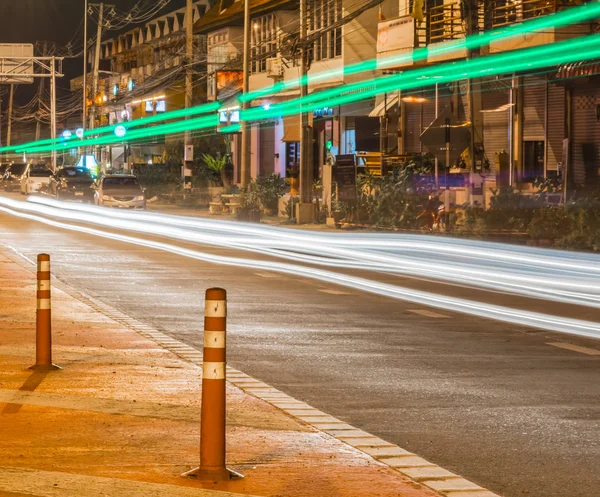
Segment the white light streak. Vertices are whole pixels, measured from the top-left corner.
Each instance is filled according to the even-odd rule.
[[[364,234],[328,234],[142,212],[115,211],[99,207],[64,203],[48,199],[36,198],[26,203],[0,196],[0,209],[11,214],[61,228],[148,247],[214,263],[298,275],[415,303],[523,325],[591,337],[600,338],[600,324],[520,310],[414,290],[312,266],[323,266],[429,277],[468,285],[600,308],[599,258],[593,254],[573,253],[461,240],[410,235]],[[197,244],[222,246],[254,252],[296,262],[292,264],[274,261],[220,256],[167,243],[135,237],[74,224],[78,222]]]

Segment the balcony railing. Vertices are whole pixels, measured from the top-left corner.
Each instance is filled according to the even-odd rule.
[[[465,29],[461,14],[461,9],[458,1],[442,5],[431,7],[428,13],[429,35],[429,43],[434,43],[461,38],[465,37]]]
[[[567,0],[496,0],[493,10],[493,28],[504,26],[525,20],[557,12],[563,8],[568,6]]]

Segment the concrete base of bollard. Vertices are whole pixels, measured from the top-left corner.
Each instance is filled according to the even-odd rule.
[[[211,469],[209,470],[198,467],[180,475],[183,477],[194,479],[201,481],[225,481],[244,478],[242,474],[228,468]]]
[[[29,367],[30,370],[39,371],[45,371],[59,370],[63,369],[59,366],[54,364],[44,365],[34,365]]]

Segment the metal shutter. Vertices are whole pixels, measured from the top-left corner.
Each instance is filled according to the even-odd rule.
[[[469,99],[468,88],[468,80],[460,80],[456,86],[456,90],[457,90],[459,94],[458,103],[458,108],[455,114],[460,122],[470,121]]]
[[[548,107],[547,130],[547,158],[546,171],[558,171],[558,164],[563,162],[562,152],[563,140],[565,137],[565,91],[564,87],[553,84],[548,84]]]
[[[541,141],[545,140],[545,114],[546,80],[535,76],[524,76],[523,80],[523,141]]]
[[[407,154],[417,153],[421,151],[421,144],[419,138],[421,131],[421,123],[422,119],[421,108],[421,104],[415,103],[406,103],[404,107],[406,113],[405,148]]]
[[[504,81],[492,81],[481,84],[482,98],[483,128],[483,143],[486,156],[490,163],[492,171],[497,170],[498,158],[498,154],[503,151],[509,152],[509,127],[510,109],[509,105],[510,99],[510,82]]]
[[[600,140],[600,124],[597,120],[596,115],[596,106],[600,101],[598,90],[591,88],[575,88],[573,92],[572,115],[572,179],[575,185],[581,186],[586,184],[586,180],[593,180],[593,178],[586,178],[586,165],[590,175],[594,164],[593,158],[597,165],[600,161],[600,157],[598,143]],[[592,149],[594,157],[590,158],[587,151]]]
[[[423,113],[422,126],[419,135],[428,127],[432,124],[435,119],[435,95],[430,99],[429,99],[423,103]],[[441,106],[439,110],[442,110]]]

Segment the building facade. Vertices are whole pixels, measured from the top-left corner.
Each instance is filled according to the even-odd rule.
[[[392,125],[392,134],[397,136],[397,150],[407,154],[428,151],[420,137],[441,110],[448,108],[462,122],[469,123],[473,139],[462,156],[466,172],[453,167],[456,173],[464,176],[464,200],[486,203],[480,194],[482,185],[489,187],[510,185],[527,190],[536,178],[566,177],[569,189],[593,188],[598,182],[600,116],[595,112],[599,107],[598,66],[592,60],[576,64],[550,67],[542,71],[511,73],[508,66],[506,74],[472,80],[459,80],[447,84],[388,95],[389,109],[379,109],[383,121],[390,121],[389,116],[399,116]],[[401,59],[401,63],[387,65],[386,69],[400,72],[416,67],[491,55],[548,44],[597,32],[597,22],[588,22],[562,27],[550,27],[538,32],[524,34],[504,40],[493,41],[470,54],[466,49],[447,51],[435,50],[442,44],[467,36],[509,26],[575,6],[580,2],[526,0],[461,2],[456,0],[426,0],[416,16],[413,0],[400,0],[394,17],[379,22],[378,45],[378,61]],[[424,47],[430,48],[425,60],[415,60],[411,55]]]
[[[116,124],[185,108],[185,35],[186,9],[182,8],[156,18],[143,25],[122,33],[113,38],[101,41],[100,65],[97,93],[93,96],[93,68],[88,71],[86,89],[88,113],[95,106],[95,127]],[[102,151],[102,162],[115,168],[121,167],[126,163],[130,166],[136,164],[151,164],[162,158],[168,137],[160,136],[143,145],[113,146]],[[193,39],[195,56],[192,62],[195,68],[203,71],[206,66],[206,37],[196,34]],[[198,21],[210,7],[209,0],[196,0],[193,6],[193,22]],[[195,101],[201,102],[206,100],[205,85],[197,85],[194,91]],[[81,88],[83,77],[71,81],[71,89]],[[88,59],[93,62],[95,48],[91,48]]]
[[[311,41],[308,87],[308,94],[374,77],[375,71],[367,71],[360,74],[345,74],[344,67],[376,57],[378,8],[372,8],[345,22],[346,12],[354,12],[356,4],[347,0],[310,0],[307,5],[308,37]],[[299,28],[299,4],[297,0],[263,1],[251,2],[251,71],[249,87],[251,92],[271,87],[275,84],[288,84],[300,78],[300,59],[297,47]],[[364,147],[379,150],[379,120],[370,116],[375,104],[374,98],[362,102],[332,107],[324,106],[309,112],[309,124],[312,129],[312,154],[315,179],[321,176],[320,170],[330,154],[353,153]],[[222,101],[226,78],[222,84],[216,84],[220,74],[228,75],[233,86],[241,92],[242,64],[243,16],[244,1],[236,0],[215,5],[195,26],[196,32],[207,36],[209,57],[207,93]],[[300,118],[298,114],[290,116],[276,116],[251,125],[251,177],[273,173],[288,176],[299,164]],[[251,106],[262,106],[267,109],[274,104],[298,98],[301,92],[296,84],[289,89],[255,99]],[[235,167],[239,170],[240,135],[234,135],[232,141]]]

